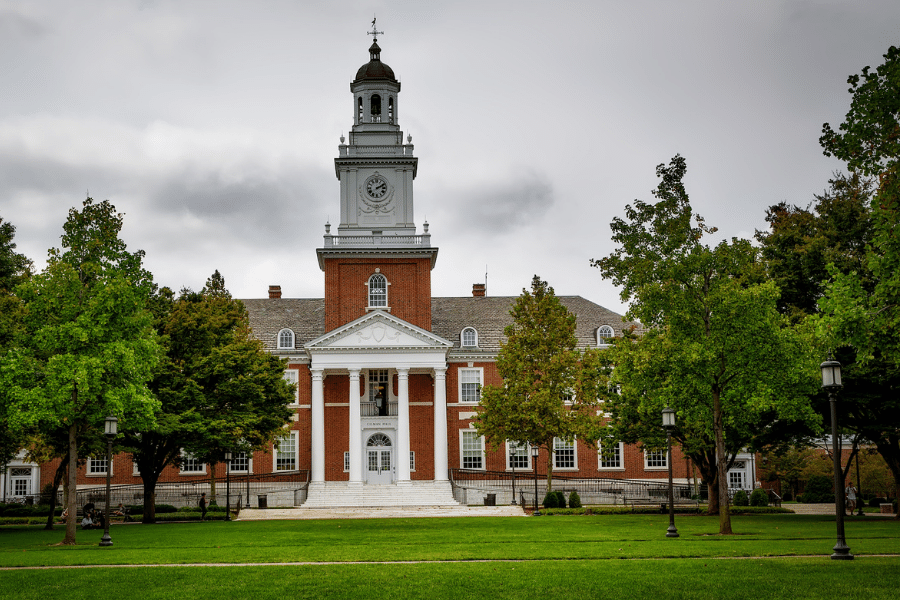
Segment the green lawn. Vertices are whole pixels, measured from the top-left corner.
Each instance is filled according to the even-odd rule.
[[[0,596],[20,598],[170,598],[177,596],[231,598],[369,597],[374,591],[386,598],[507,598],[538,595],[553,598],[641,598],[665,592],[665,598],[896,598],[900,571],[900,522],[877,518],[847,519],[847,540],[857,561],[830,561],[835,529],[833,517],[794,515],[735,516],[733,522],[737,536],[718,537],[716,517],[686,516],[676,519],[681,538],[664,538],[668,520],[664,514],[580,517],[498,518],[220,522],[112,526],[113,548],[97,547],[102,532],[78,532],[78,547],[61,547],[62,529],[47,533],[37,526],[0,527],[0,566],[214,564],[297,562],[327,563],[436,561],[419,564],[325,564],[284,566],[105,568],[0,571]],[[738,557],[774,557],[780,558],[721,560]]]

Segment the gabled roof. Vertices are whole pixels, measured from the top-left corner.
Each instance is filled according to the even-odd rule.
[[[445,350],[453,345],[450,341],[439,337],[427,331],[380,310],[375,310],[349,323],[308,342],[304,346],[311,352],[367,348],[372,349],[410,349],[414,350],[437,349]]]

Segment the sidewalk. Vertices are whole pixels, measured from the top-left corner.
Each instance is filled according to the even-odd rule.
[[[834,503],[828,504],[804,504],[800,503],[796,504],[783,505],[783,507],[792,510],[797,514],[826,515],[835,516],[836,512],[836,507]],[[891,518],[895,516],[894,514],[870,513],[865,513],[865,517],[869,517],[882,518],[886,517]]]

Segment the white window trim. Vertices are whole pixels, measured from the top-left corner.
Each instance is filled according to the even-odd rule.
[[[298,432],[294,430],[289,431],[287,436],[279,437],[273,445],[273,451],[272,472],[275,473],[285,471],[299,470],[299,455]],[[278,455],[278,447],[283,437],[289,437],[294,447],[294,454],[295,460],[294,465],[294,469],[279,470],[277,467]]]
[[[283,378],[290,384],[295,384],[294,401],[287,406],[298,407],[300,403],[299,398],[299,369],[288,368],[284,370]]]
[[[207,463],[201,463],[201,470],[195,471],[184,471],[184,467],[183,462],[179,470],[179,475],[189,476],[206,475],[207,473]],[[192,456],[188,453],[187,453],[182,449],[181,454],[183,460]]]
[[[410,451],[410,472],[414,472],[416,471],[415,464],[415,453],[414,451]]]
[[[366,296],[366,311],[377,310],[383,310],[390,313],[389,290],[391,283],[385,275],[378,270],[367,279],[365,285],[367,289]],[[371,304],[371,287],[370,285],[372,280],[377,274],[384,278],[385,284],[385,301],[383,306],[375,306]]]
[[[601,340],[607,339],[611,338],[615,336],[615,330],[611,326],[607,325],[603,325],[598,327],[596,333],[596,341],[598,347],[607,347],[611,345],[607,342]],[[609,338],[602,338],[600,335],[602,330],[607,330],[610,334]]]
[[[577,440],[573,437],[572,441],[573,459],[574,466],[570,467],[559,467],[556,463],[556,442],[561,438],[554,438],[553,445],[553,457],[554,471],[578,471],[578,447]]]
[[[511,443],[508,439],[505,443],[505,459],[506,471],[513,472],[511,471],[522,472],[532,470],[531,453],[531,448],[530,444],[526,442],[522,445],[519,445],[519,451],[524,453],[525,459],[526,457],[527,466],[523,467],[517,467],[514,469],[510,466],[511,455],[510,450]],[[523,455],[517,454],[517,457]]]
[[[97,471],[92,472],[91,468],[92,462],[97,461],[106,461],[105,457],[100,458],[94,457],[88,457],[87,465],[86,463],[85,468],[85,473],[86,477],[107,477],[107,470],[101,471],[103,472]],[[111,461],[108,466],[109,474],[112,477],[114,474],[114,466]]]
[[[230,467],[230,463],[226,462],[229,473],[236,474],[253,474],[253,458],[252,452],[246,452],[248,458],[247,462],[248,466],[248,470],[238,469],[234,469]],[[233,453],[236,454],[241,454],[239,453]]]
[[[343,455],[343,472],[346,472],[345,473],[350,471],[350,455],[349,451],[345,451]]]
[[[282,328],[278,333],[276,337],[276,346],[278,350],[291,350],[295,349],[296,343],[296,335],[291,329],[287,328]],[[282,332],[289,332],[291,336],[291,346],[286,346],[282,345]]]
[[[644,471],[668,471],[668,457],[667,450],[663,450],[653,451],[655,453],[661,453],[666,462],[666,464],[662,466],[648,466],[648,457],[649,451],[644,449]]]
[[[478,331],[473,327],[467,325],[460,333],[460,348],[478,348],[479,341],[478,338]],[[464,340],[466,331],[471,331],[474,335],[474,344],[465,344]]]
[[[459,429],[459,467],[472,470],[486,470],[486,457],[484,436],[480,436],[474,429]],[[481,448],[481,467],[464,467],[464,439],[467,434],[474,434],[480,440]]]
[[[136,477],[140,477],[140,473],[139,469],[138,464],[134,459],[132,456],[132,463],[133,467],[132,476]]]
[[[458,390],[457,403],[474,406],[480,404],[480,399],[484,386],[484,367],[462,367],[457,370]],[[463,400],[463,371],[478,371],[479,387],[478,401],[474,402]]]
[[[620,442],[616,443],[619,453],[619,467],[613,467],[603,466],[603,449],[602,444],[599,440],[597,444],[598,450],[598,470],[603,471],[625,471],[624,460],[624,443]]]

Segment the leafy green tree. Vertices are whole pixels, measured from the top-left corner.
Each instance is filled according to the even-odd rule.
[[[597,390],[603,377],[599,358],[594,351],[580,352],[576,349],[575,318],[558,300],[552,287],[534,275],[531,291],[524,290],[510,311],[514,321],[504,329],[506,341],[502,343],[496,364],[504,384],[500,386],[487,385],[483,390],[475,422],[476,429],[493,448],[502,447],[506,441],[526,442],[547,451],[547,491],[551,491],[554,438],[572,440],[577,436],[590,445],[597,427],[596,407],[598,403]]]
[[[154,428],[132,427],[125,431],[124,444],[132,452],[144,485],[144,523],[155,522],[155,488],[165,467],[180,465],[183,450],[203,461],[213,464],[222,460],[226,451],[251,450],[265,447],[289,420],[292,412],[287,407],[293,397],[290,387],[283,378],[284,366],[282,361],[266,352],[259,341],[252,339],[247,311],[240,301],[233,300],[217,270],[199,293],[184,288],[176,300],[170,290],[164,288],[155,295],[151,304],[165,352],[149,386],[160,403]]]
[[[47,269],[18,286],[17,293],[24,306],[23,331],[20,344],[5,355],[0,363],[0,381],[12,398],[11,424],[16,427],[63,426],[68,429],[68,454],[70,466],[78,462],[78,441],[81,436],[102,437],[103,419],[111,414],[130,424],[151,423],[156,404],[146,386],[157,360],[158,346],[146,305],[151,286],[149,274],[142,267],[143,251],[129,253],[119,235],[123,218],[107,200],[97,204],[89,197],[83,202],[82,210],[72,209],[63,227],[62,246],[65,250],[50,249]],[[64,544],[75,544],[75,519],[68,519]],[[69,515],[76,514],[76,495],[70,492],[68,500]],[[69,491],[76,490],[76,470],[69,468]]]
[[[857,363],[861,382],[871,390],[868,403],[855,402],[864,408],[850,425],[866,438],[872,440],[894,475],[895,493],[900,493],[900,405],[897,392],[900,387],[900,235],[900,66],[900,48],[892,46],[884,56],[885,61],[873,71],[867,65],[860,75],[851,75],[848,80],[852,97],[850,109],[836,132],[826,122],[820,141],[825,154],[846,161],[850,172],[877,179],[870,207],[873,233],[865,252],[866,269],[843,273],[837,264],[828,266],[831,279],[819,304],[821,313],[816,320],[819,332],[829,346],[837,348],[835,357],[843,363]]]
[[[614,422],[627,418],[640,420],[642,428],[660,430],[660,412],[666,404],[677,412],[676,439],[680,439],[683,451],[703,470],[710,452],[714,450],[715,478],[707,471],[704,477],[710,487],[710,509],[718,508],[721,534],[732,534],[726,480],[728,457],[782,420],[816,422],[808,400],[819,374],[808,337],[791,327],[775,308],[779,293],[773,282],[764,282],[756,251],[748,240],[732,239],[711,248],[701,242],[703,236],[714,231],[692,209],[682,180],[686,171],[686,160],[676,155],[669,164],[656,167],[661,181],[654,194],[658,201],[652,204],[639,201],[626,207],[626,219],[616,218],[610,225],[619,248],[606,258],[592,261],[607,279],[622,287],[621,298],[631,304],[626,318],[639,320],[647,330],[638,339],[617,343],[613,357],[616,367],[611,380],[622,390],[612,401]],[[627,430],[630,424],[618,422],[615,426]]]
[[[789,492],[792,499],[796,498],[800,483],[805,478],[804,469],[814,455],[814,451],[807,447],[791,447],[775,449],[762,455],[763,471],[762,477],[765,481],[772,482],[776,481],[781,483],[782,494],[785,494],[785,487]]]

